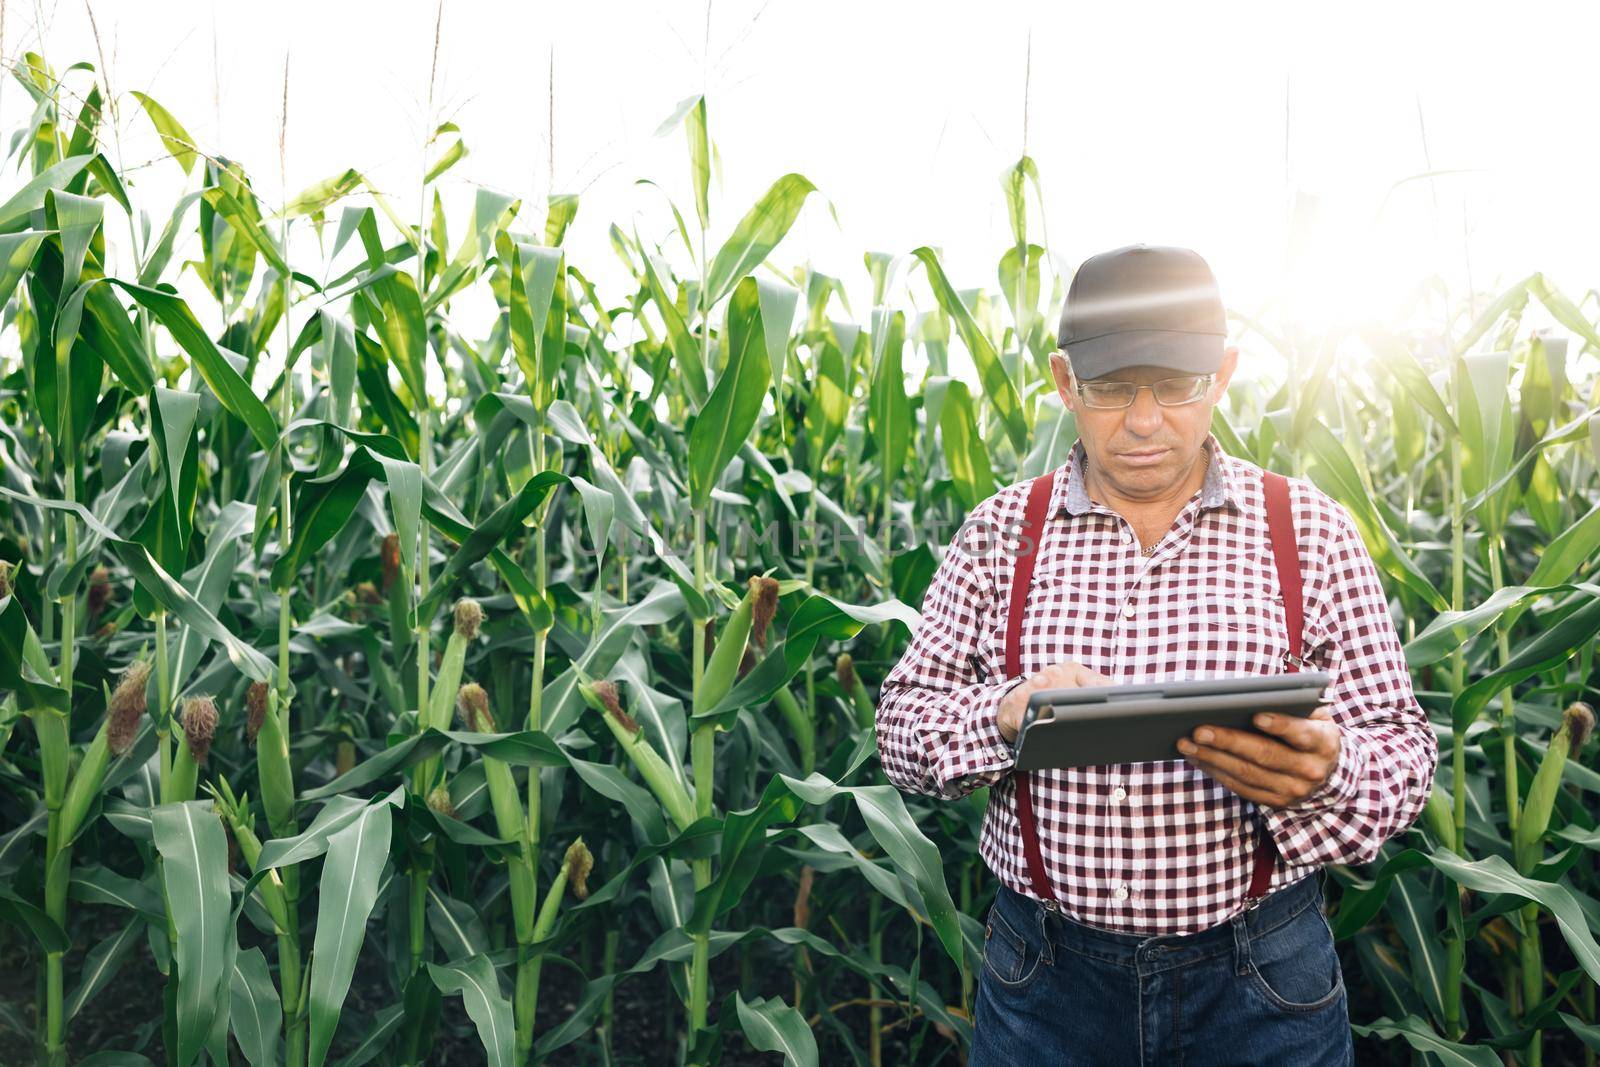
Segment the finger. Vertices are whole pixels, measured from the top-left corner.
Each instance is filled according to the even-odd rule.
[[[1302,774],[1314,770],[1312,757],[1274,739],[1253,732],[1217,727],[1203,726],[1196,729],[1190,740],[1202,747],[1209,747],[1231,754],[1248,762],[1271,769],[1294,774]]]
[[[1079,684],[1083,686],[1095,686],[1113,684],[1114,680],[1110,677],[1081,664],[1077,664],[1080,680]]]
[[[1296,773],[1285,773],[1227,752],[1212,748],[1180,742],[1180,749],[1188,759],[1217,769],[1240,781],[1259,789],[1286,795],[1293,795],[1303,790],[1307,779]]]
[[[1252,802],[1274,806],[1282,806],[1281,799],[1269,791],[1260,789],[1236,778],[1217,767],[1196,761],[1191,758],[1189,762],[1203,773],[1230,791]]]
[[[1253,717],[1252,722],[1257,728],[1300,751],[1326,755],[1332,753],[1337,746],[1337,726],[1327,719],[1311,719],[1276,713],[1260,713]]]

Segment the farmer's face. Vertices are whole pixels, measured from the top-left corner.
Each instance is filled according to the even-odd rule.
[[[1210,429],[1213,407],[1225,392],[1237,361],[1237,347],[1227,347],[1213,381],[1199,401],[1179,406],[1161,406],[1150,389],[1139,389],[1131,406],[1119,409],[1089,408],[1079,396],[1068,360],[1058,353],[1051,356],[1051,365],[1064,406],[1075,413],[1078,432],[1086,450],[1090,468],[1108,491],[1128,501],[1160,500],[1180,490],[1193,472]],[[1183,372],[1156,366],[1137,366],[1109,373],[1096,381],[1127,381],[1145,385]]]

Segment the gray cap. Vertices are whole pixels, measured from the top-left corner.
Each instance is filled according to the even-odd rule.
[[[1060,323],[1058,342],[1067,352],[1075,374],[1081,380],[1092,379],[1130,366],[1149,365],[1190,373],[1211,373],[1220,368],[1227,331],[1224,309],[1214,276],[1205,261],[1191,249],[1135,244],[1094,255],[1080,265],[1069,288]]]

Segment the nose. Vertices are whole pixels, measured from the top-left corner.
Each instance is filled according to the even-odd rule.
[[[1153,436],[1160,428],[1164,420],[1162,409],[1155,399],[1154,391],[1148,387],[1137,390],[1133,403],[1125,411],[1124,422],[1126,430],[1132,435],[1140,438]]]

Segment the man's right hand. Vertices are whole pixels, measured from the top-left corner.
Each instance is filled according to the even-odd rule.
[[[1008,743],[1015,743],[1030,696],[1038,690],[1082,687],[1113,684],[1114,679],[1094,671],[1073,660],[1063,660],[1042,670],[1015,687],[1001,700],[997,713],[997,725]]]

